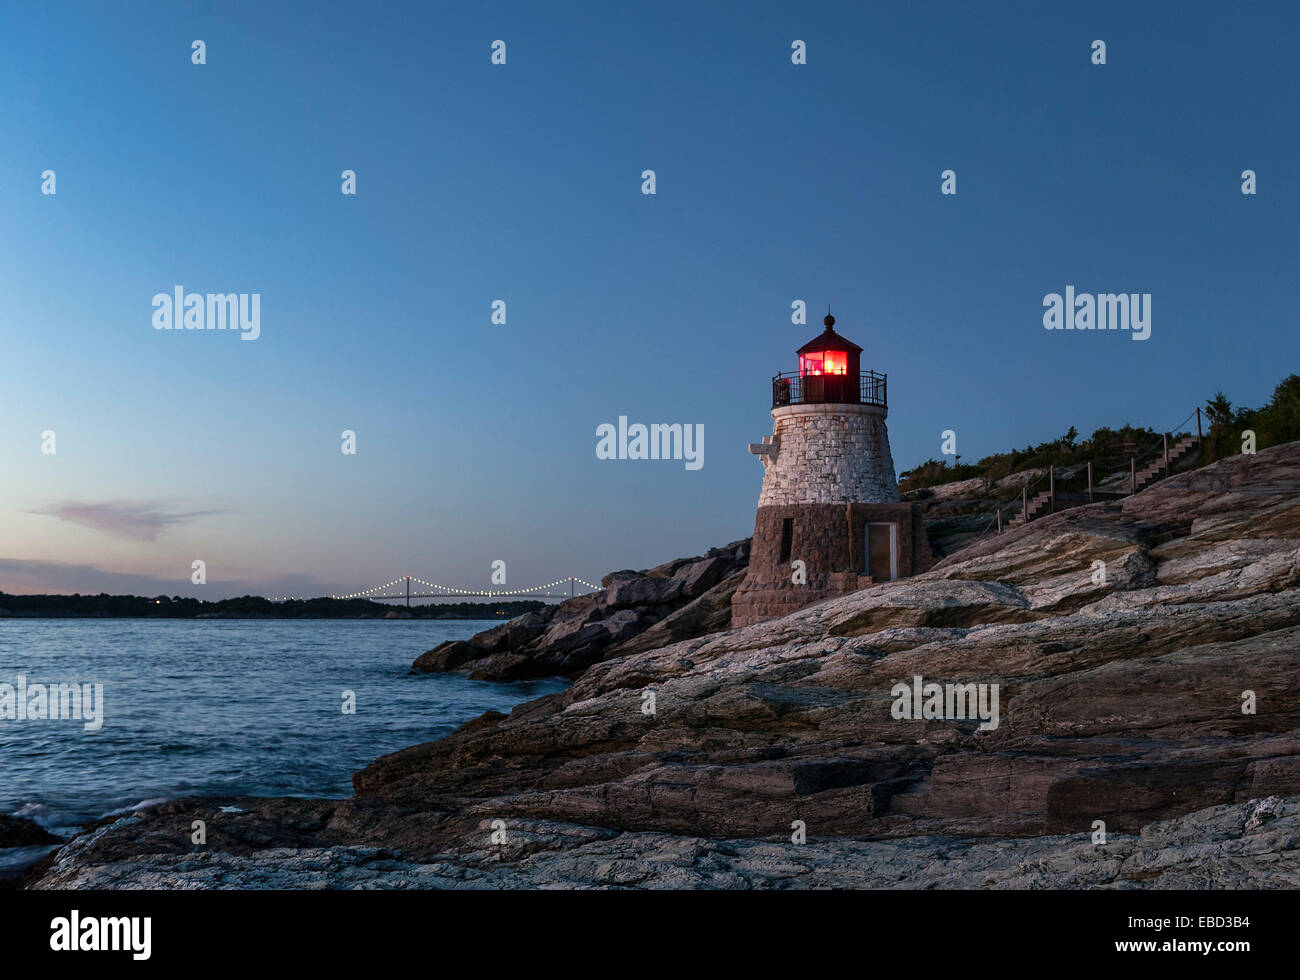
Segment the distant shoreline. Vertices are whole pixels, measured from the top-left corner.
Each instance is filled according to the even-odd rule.
[[[465,621],[470,622],[506,622],[510,617],[484,614],[480,615],[406,616],[282,616],[234,615],[170,616],[51,614],[26,614],[20,615],[0,614],[0,622],[13,621],[102,620],[132,620],[146,622],[169,622],[182,620],[213,621],[404,621],[426,620],[433,622]]]
[[[416,605],[387,604],[364,599],[339,599],[321,598],[275,602],[263,597],[248,596],[212,601],[176,596],[48,595],[17,595],[0,593],[0,620],[55,619],[151,619],[256,620],[324,619],[370,620],[378,619],[477,620],[507,620],[543,608],[545,604],[538,600],[514,600],[506,602],[462,602]]]

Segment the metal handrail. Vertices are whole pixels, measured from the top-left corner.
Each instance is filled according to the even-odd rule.
[[[1009,507],[1014,515],[1016,502],[1014,498],[1004,503],[999,502],[984,529],[972,543],[982,541],[997,524],[999,515]],[[1161,441],[1153,441],[1148,448],[1140,452],[1135,448],[1132,454],[1133,460],[1132,466],[1136,466],[1139,462],[1153,457],[1157,447],[1162,447],[1164,443],[1163,437]],[[1040,474],[1038,477],[1024,485],[1019,496],[1022,501],[1027,501],[1031,491],[1049,479],[1049,474]],[[1178,433],[1186,423],[1196,416],[1195,410],[1171,430],[1166,430],[1165,435]]]
[[[796,373],[777,373],[772,380],[772,408],[797,404],[836,403],[861,404],[887,407],[887,375],[869,371],[860,372],[856,391],[852,383],[852,376],[848,374],[801,375]]]

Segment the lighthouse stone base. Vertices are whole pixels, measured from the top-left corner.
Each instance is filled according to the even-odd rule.
[[[758,510],[749,567],[742,585],[733,596],[731,624],[734,628],[786,615],[813,603],[844,595],[892,578],[905,578],[930,568],[934,562],[919,505],[907,503],[885,504],[806,505],[776,505]],[[895,564],[891,575],[877,578],[868,573],[867,525],[893,526],[896,546]],[[785,520],[793,524],[788,558],[782,558],[781,545]],[[793,568],[795,559],[803,563],[801,572]]]

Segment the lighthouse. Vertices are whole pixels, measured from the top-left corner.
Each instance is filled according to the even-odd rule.
[[[907,576],[933,564],[918,505],[900,502],[887,431],[887,376],[861,367],[862,348],[834,331],[835,317],[826,315],[824,332],[797,350],[797,372],[775,374],[771,386],[772,434],[748,449],[761,459],[764,470],[747,575],[732,599],[732,626],[741,626],[782,615],[815,602]]]

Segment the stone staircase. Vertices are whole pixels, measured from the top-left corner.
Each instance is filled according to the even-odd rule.
[[[1128,495],[1129,491],[1140,492],[1155,482],[1167,475],[1169,471],[1198,447],[1199,441],[1196,436],[1186,436],[1169,447],[1167,464],[1163,453],[1150,464],[1138,471],[1122,495]],[[1017,511],[1007,523],[1008,528],[1020,527],[1047,512],[1052,507],[1052,491],[1046,490],[1037,493],[1029,499],[1025,508]],[[1078,502],[1063,502],[1058,499],[1056,509],[1061,510],[1082,505]],[[1096,497],[1103,499],[1116,496],[1113,492],[1099,492]]]
[[[831,572],[828,576],[828,590],[842,594],[847,594],[865,588],[875,583],[872,576],[854,571],[848,572]]]
[[[1135,492],[1139,492],[1165,475],[1167,475],[1165,458],[1161,455],[1151,464],[1136,473],[1136,488]],[[1180,440],[1169,448],[1168,457],[1169,469],[1175,465],[1197,446],[1198,441],[1195,436],[1187,436]]]
[[[1050,506],[1052,493],[1048,490],[1039,492],[1028,500],[1027,508],[1023,511],[1018,511],[1008,523],[1008,527],[1018,527],[1039,516]]]

